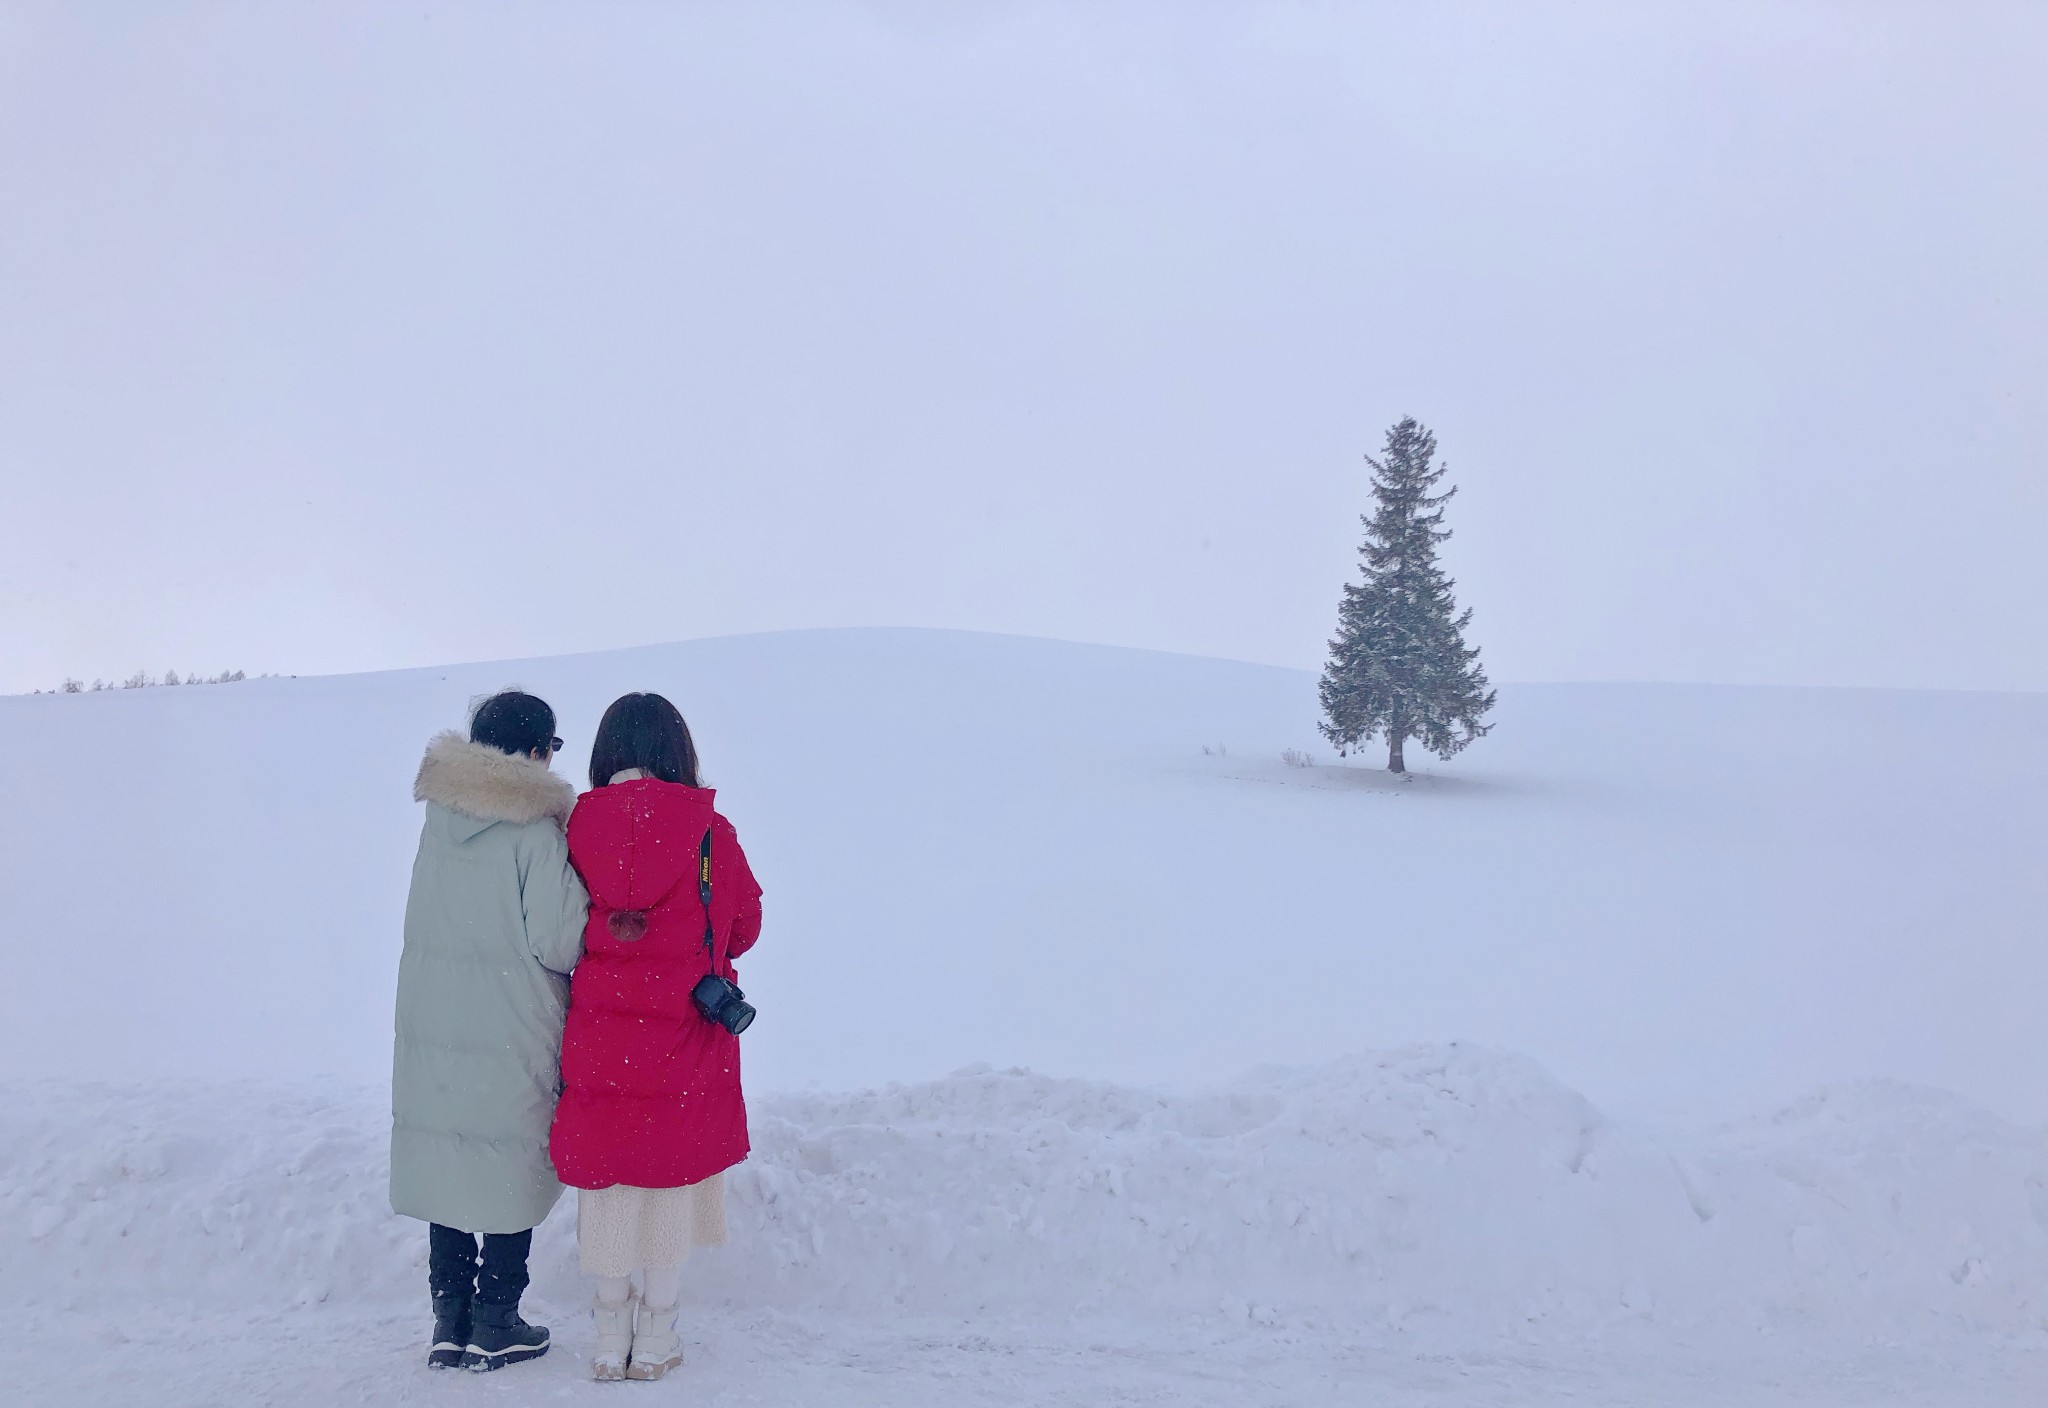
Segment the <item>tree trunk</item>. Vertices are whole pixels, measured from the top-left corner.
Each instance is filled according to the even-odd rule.
[[[1389,756],[1388,769],[1391,773],[1400,774],[1405,773],[1403,753],[1404,736],[1398,730],[1389,734]]]

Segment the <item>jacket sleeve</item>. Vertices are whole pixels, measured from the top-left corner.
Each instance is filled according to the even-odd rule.
[[[762,891],[729,822],[720,827],[724,834],[721,838],[731,859],[728,885],[738,902],[727,942],[727,961],[743,956],[758,940],[762,922]]]
[[[528,949],[542,966],[565,977],[573,971],[583,952],[583,937],[589,902],[584,884],[571,865],[566,841],[559,827],[546,821],[526,828],[529,838],[521,848],[521,897]]]

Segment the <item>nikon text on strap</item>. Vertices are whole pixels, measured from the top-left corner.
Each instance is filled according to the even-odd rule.
[[[712,830],[708,826],[700,846],[699,890],[706,921],[704,945],[716,971],[715,934],[711,909],[712,898],[711,871]]]

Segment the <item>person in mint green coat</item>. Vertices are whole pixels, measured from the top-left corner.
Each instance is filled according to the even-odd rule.
[[[559,1056],[572,972],[581,953],[589,899],[570,863],[563,831],[576,798],[573,785],[548,769],[559,740],[552,708],[534,696],[514,691],[495,695],[477,710],[468,738],[450,731],[431,740],[413,792],[427,807],[406,913],[395,1018],[390,1193],[394,1211],[430,1223],[429,1280],[436,1322],[428,1360],[433,1366],[495,1369],[546,1353],[548,1332],[518,1317],[533,1230],[562,1194],[547,1146],[560,1088]]]

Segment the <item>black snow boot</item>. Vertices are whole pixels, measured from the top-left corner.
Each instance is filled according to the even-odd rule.
[[[428,1363],[433,1368],[456,1368],[462,1365],[471,1335],[472,1298],[468,1293],[435,1294],[432,1298],[435,1320]]]
[[[476,1371],[490,1371],[545,1355],[551,1343],[547,1327],[527,1324],[518,1313],[517,1304],[493,1304],[478,1300],[471,1307],[471,1327],[467,1349],[463,1357],[463,1367]]]

